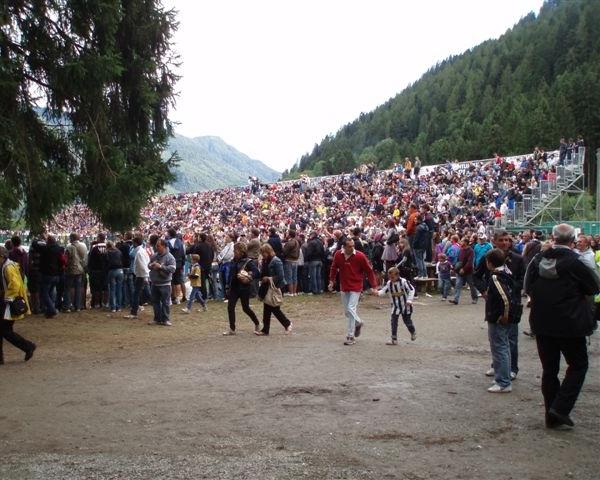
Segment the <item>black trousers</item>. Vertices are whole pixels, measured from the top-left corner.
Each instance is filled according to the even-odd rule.
[[[229,291],[228,304],[228,314],[230,329],[234,332],[236,325],[235,308],[239,298],[243,310],[250,318],[256,327],[259,325],[259,321],[256,315],[249,305],[250,295],[250,291],[245,291],[241,292],[234,288]]]
[[[397,340],[398,325],[399,315],[397,314],[391,314],[391,335],[392,339]],[[402,314],[402,319],[408,330],[411,334],[416,332],[411,316],[413,315],[411,313]]]
[[[10,343],[21,350],[26,352],[32,347],[33,343],[25,339],[18,334],[13,331],[14,321],[4,320],[0,320],[0,363],[3,363],[3,339],[5,339]]]
[[[546,410],[553,408],[561,414],[568,415],[573,408],[583,385],[588,367],[588,357],[585,337],[579,337],[571,338],[536,335],[537,347],[543,370],[541,387]],[[560,366],[561,352],[568,365],[562,385],[559,381],[558,376]]]
[[[273,307],[264,303],[263,318],[263,327],[261,331],[266,335],[270,334],[269,333],[270,329],[271,313],[278,319],[282,326],[286,329],[290,326],[291,322],[282,311],[280,306]]]

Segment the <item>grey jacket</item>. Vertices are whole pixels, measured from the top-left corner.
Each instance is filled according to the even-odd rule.
[[[150,263],[157,262],[161,264],[161,269],[150,269],[150,280],[153,286],[171,286],[172,276],[176,269],[176,261],[172,254],[170,254],[167,249],[164,254],[155,253],[150,259]]]

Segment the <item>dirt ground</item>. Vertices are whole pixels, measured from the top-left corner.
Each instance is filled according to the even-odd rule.
[[[310,478],[321,479],[596,479],[600,478],[599,335],[591,340],[590,371],[573,415],[576,427],[568,432],[544,429],[539,364],[533,340],[520,336],[520,373],[512,394],[494,395],[485,392],[491,381],[483,375],[490,361],[482,304],[453,306],[439,301],[439,297],[418,299],[414,318],[419,338],[412,343],[402,324],[400,345],[393,347],[385,346],[389,331],[387,300],[369,297],[361,301],[360,312],[367,325],[356,346],[343,347],[344,321],[338,295],[286,299],[284,309],[295,324],[293,335],[286,336],[275,318],[270,337],[255,337],[248,318],[238,311],[238,336],[225,338],[220,333],[227,328],[225,304],[210,302],[208,313],[183,314],[175,309],[172,327],[148,326],[149,308],[135,322],[100,311],[61,315],[50,321],[36,316],[18,324],[16,329],[39,345],[32,362],[22,363],[22,353],[5,344],[6,365],[0,367],[0,479],[193,479],[197,478],[280,479]],[[263,307],[253,300],[255,312]]]

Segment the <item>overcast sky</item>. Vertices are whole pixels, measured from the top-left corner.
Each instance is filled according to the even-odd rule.
[[[453,0],[394,0],[165,0],[165,6],[174,6],[178,11],[179,29],[175,37],[175,48],[183,61],[179,73],[183,76],[177,86],[180,94],[172,119],[179,123],[175,128],[177,132],[190,137],[209,135],[219,136],[238,150],[280,171],[289,168],[325,136],[336,131],[361,113],[370,111],[414,82],[433,65],[451,55],[460,53],[488,39],[498,37],[531,11],[538,13],[543,0]]]

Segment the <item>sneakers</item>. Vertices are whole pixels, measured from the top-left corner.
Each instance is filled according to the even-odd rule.
[[[493,377],[495,375],[495,371],[494,368],[489,368],[485,373],[486,376],[489,377]]]
[[[290,324],[285,330],[285,334],[288,335],[286,334],[291,334],[292,332],[293,327],[293,323],[290,322]]]
[[[458,301],[452,299],[448,301],[450,303],[456,305],[458,305]]]
[[[412,332],[414,333],[411,333],[411,341],[415,341],[417,337],[416,334],[416,332]]]
[[[263,331],[259,330],[255,330],[254,333],[255,335],[260,336],[264,336],[266,335]]]
[[[205,312],[207,311],[207,307],[205,303],[203,306],[202,304],[201,310],[198,311],[201,311]]]
[[[236,335],[236,332],[233,330],[230,330],[223,332],[222,336],[232,336]]]
[[[186,314],[189,314],[191,312],[189,308],[188,310],[187,306],[186,308],[182,308],[181,311]]]
[[[149,320],[151,321],[148,321],[148,325],[160,325],[160,323],[153,320]]]
[[[358,338],[361,334],[361,332],[363,325],[364,322],[356,322],[355,324],[355,328],[354,337]]]
[[[354,337],[347,337],[345,341],[344,340],[344,345],[348,346],[350,345],[354,345],[356,342]]]
[[[510,385],[503,387],[497,384],[495,384],[486,390],[491,393],[510,393],[512,390],[512,386]]]
[[[515,380],[517,377],[517,373],[515,372],[511,372],[510,375],[511,380]]]
[[[391,346],[399,344],[398,343],[396,339],[392,339],[388,341],[387,340],[386,345],[387,345]]]
[[[169,321],[165,321],[167,322],[164,322],[160,325],[165,326],[170,326],[174,325]]]
[[[440,300],[441,301],[445,301],[448,299],[446,297],[442,297]]]

